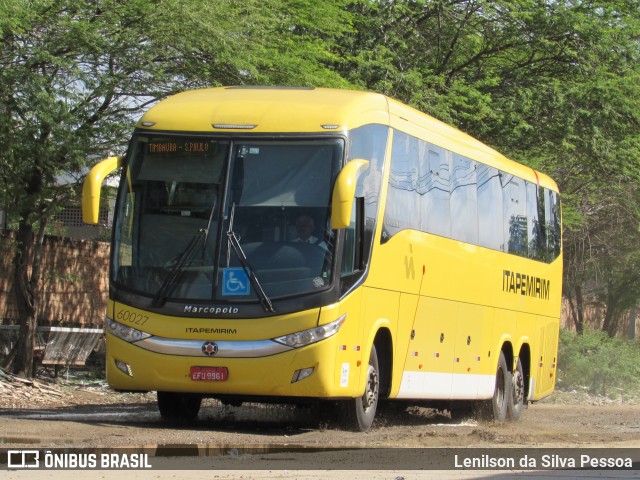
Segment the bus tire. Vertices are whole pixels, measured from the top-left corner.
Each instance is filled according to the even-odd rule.
[[[478,416],[481,420],[492,421],[500,423],[506,421],[508,406],[511,396],[511,374],[508,368],[503,352],[500,352],[496,373],[495,385],[493,397],[490,400],[480,401],[478,405]]]
[[[202,397],[197,395],[183,394],[171,392],[165,392],[157,391],[157,402],[161,417],[166,420],[194,420],[198,415],[201,405]]]
[[[343,406],[343,412],[346,425],[350,430],[363,432],[368,430],[371,426],[374,420],[379,399],[380,386],[379,367],[375,346],[373,346],[371,352],[368,364],[367,375],[365,390],[362,396],[346,401]]]
[[[525,390],[523,368],[520,359],[518,358],[515,369],[512,375],[512,382],[511,393],[507,407],[508,417],[511,421],[517,421],[521,419],[523,413],[524,407]]]

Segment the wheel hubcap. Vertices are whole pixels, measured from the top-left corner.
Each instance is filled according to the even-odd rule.
[[[516,371],[513,376],[514,388],[514,402],[516,405],[522,402],[524,398],[524,382],[523,377],[520,372]]]
[[[367,410],[376,404],[378,395],[378,376],[376,370],[371,366],[369,366],[368,375],[368,379],[366,388],[365,393],[363,397],[363,406],[365,410]]]

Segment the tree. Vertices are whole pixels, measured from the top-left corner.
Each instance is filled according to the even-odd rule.
[[[599,216],[591,221],[587,229],[589,246],[591,250],[590,260],[593,277],[598,281],[592,281],[591,290],[595,298],[604,308],[605,313],[601,326],[602,331],[611,337],[617,334],[623,314],[638,305],[640,297],[640,252],[638,248],[640,241],[640,194],[637,181],[621,186],[610,185],[610,199],[604,199],[598,206]]]
[[[583,329],[584,298],[602,291],[602,281],[611,285],[610,295],[600,296],[610,313],[629,301],[619,303],[620,291],[613,286],[628,283],[630,270],[607,268],[607,260],[635,258],[640,251],[640,243],[613,241],[638,232],[638,217],[631,215],[622,223],[612,222],[612,211],[635,211],[640,200],[627,192],[640,180],[640,13],[634,0],[560,2],[531,0],[522,1],[454,0],[428,1],[356,0],[352,5],[356,34],[345,40],[340,51],[346,61],[336,67],[346,78],[365,87],[384,92],[463,129],[519,161],[550,174],[558,182],[563,201],[565,260],[565,293],[574,308],[577,329]],[[606,245],[594,245],[595,232],[609,232]],[[601,248],[606,248],[607,256],[598,254]],[[607,280],[601,275],[604,270],[610,274]],[[609,330],[615,323],[607,322]]]
[[[64,173],[80,178],[86,166],[102,156],[123,151],[135,117],[150,104],[176,91],[207,85],[268,83],[348,85],[343,79],[326,66],[336,60],[327,46],[348,30],[349,21],[339,2],[321,9],[315,2],[274,0],[263,2],[256,0],[213,2],[202,0],[31,0],[11,0],[0,3],[0,35],[3,41],[0,51],[0,179],[8,209],[17,223],[14,286],[21,327],[13,367],[15,373],[32,376],[33,350],[39,303],[36,286],[40,280],[39,256],[46,225],[57,205],[75,194],[74,186],[60,186],[55,179]]]

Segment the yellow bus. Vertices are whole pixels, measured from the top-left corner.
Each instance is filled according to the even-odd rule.
[[[332,400],[350,429],[365,431],[371,426],[380,399],[472,403],[495,421],[518,420],[525,406],[550,394],[555,385],[562,274],[560,202],[556,184],[548,176],[512,161],[464,133],[388,97],[376,93],[313,88],[218,87],[180,93],[156,104],[139,120],[125,158],[108,158],[94,167],[85,181],[82,204],[86,223],[97,222],[102,179],[117,168],[123,168],[114,219],[109,298],[105,321],[108,383],[118,391],[157,391],[158,408],[163,418],[194,419],[205,396],[226,402]]]

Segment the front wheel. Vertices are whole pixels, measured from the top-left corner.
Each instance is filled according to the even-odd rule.
[[[346,401],[342,407],[344,416],[348,428],[355,431],[367,431],[371,426],[375,417],[379,397],[380,383],[378,361],[375,345],[373,346],[371,352],[369,360],[364,394],[360,397]]]
[[[194,420],[197,416],[201,407],[202,397],[197,395],[183,394],[171,392],[165,392],[157,391],[157,399],[158,407],[162,418],[166,420]]]

